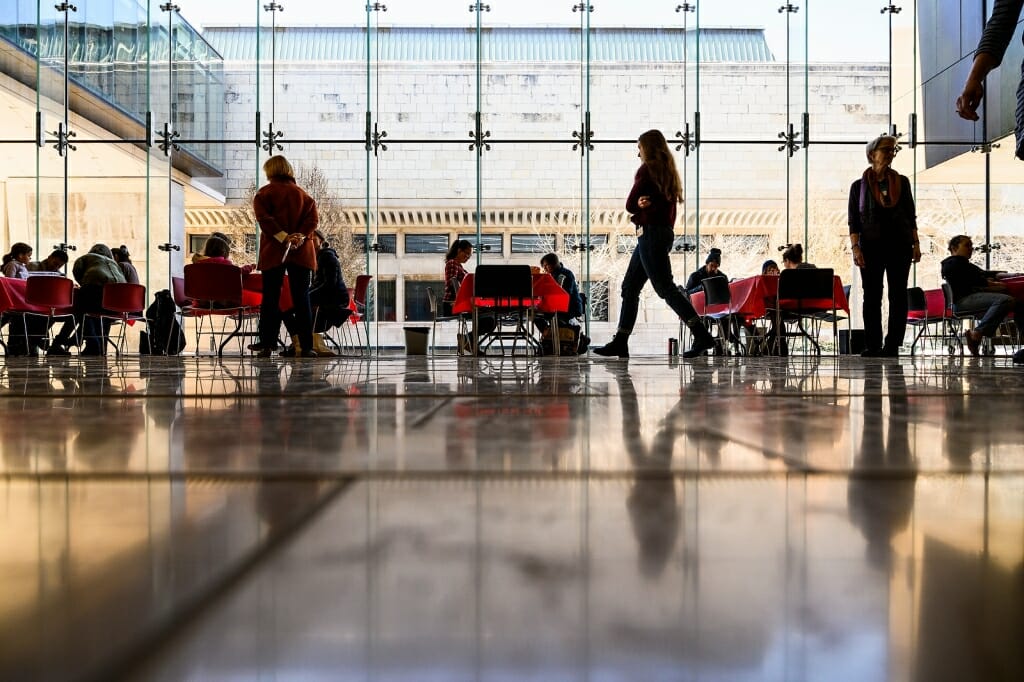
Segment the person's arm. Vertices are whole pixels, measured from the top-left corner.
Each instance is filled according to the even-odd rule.
[[[916,219],[916,205],[913,198],[912,191],[912,187],[909,178],[901,175],[902,190],[901,193],[901,202],[905,220],[907,220],[911,227],[912,245],[912,261],[917,264],[921,259],[920,243]]]
[[[854,263],[857,267],[863,267],[865,265],[860,241],[862,233],[862,227],[859,204],[860,184],[864,180],[859,180],[854,182],[851,186],[848,205],[848,215],[849,235],[852,255]]]
[[[644,210],[640,205],[640,198],[648,193],[644,191],[644,185],[647,180],[647,169],[646,165],[642,165],[635,175],[634,182],[626,201],[626,210],[631,214],[636,214]]]
[[[256,219],[260,227],[261,232],[268,237],[282,244],[288,239],[289,235],[288,231],[283,228],[276,219],[273,214],[269,196],[268,185],[263,188],[254,196],[253,203],[253,208]]]
[[[987,23],[975,54],[971,70],[966,80],[962,91],[956,101],[956,109],[959,116],[964,119],[975,121],[979,119],[977,110],[984,96],[984,80],[989,73],[1000,65],[1014,33],[1024,4],[1024,0],[996,0],[991,17]]]

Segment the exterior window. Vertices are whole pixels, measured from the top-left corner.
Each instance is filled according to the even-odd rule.
[[[376,290],[372,285],[368,291],[367,300],[368,315],[370,320],[382,322],[392,322],[397,321],[396,288],[396,279],[381,279],[376,282]]]
[[[438,297],[443,297],[444,283],[440,280],[417,280],[405,279],[405,285],[404,308],[406,321],[431,321],[433,317],[426,288],[430,287]]]
[[[397,234],[378,234],[376,240],[378,247],[377,253],[393,255],[397,252]],[[367,251],[367,234],[352,234],[353,243],[359,252],[365,254]]]
[[[491,255],[503,255],[503,234],[482,234],[479,238],[479,243],[476,233],[471,234],[460,234],[457,238],[467,240],[473,244],[475,249]]]
[[[630,235],[619,235],[617,239],[616,249],[617,253],[622,254],[632,253],[635,249],[637,242],[637,237]]]
[[[449,247],[449,240],[448,235],[442,234],[410,234],[405,236],[405,254],[446,254]]]
[[[555,250],[555,234],[511,234],[511,253],[544,254]]]
[[[191,234],[189,237],[189,246],[188,244],[189,253],[197,253],[201,254],[205,248],[205,244],[210,235],[207,234]]]
[[[607,322],[609,320],[608,307],[609,282],[606,280],[600,280],[596,281],[590,281],[590,296],[589,301],[591,321]]]

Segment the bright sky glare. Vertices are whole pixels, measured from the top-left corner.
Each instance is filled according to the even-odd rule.
[[[779,60],[785,60],[787,15],[790,23],[790,49],[794,61],[804,61],[804,34],[810,33],[809,61],[883,61],[887,58],[889,15],[879,12],[884,3],[842,0],[700,0],[698,10],[702,27],[764,27],[772,51]],[[683,26],[684,14],[674,11],[682,2],[675,0],[591,0],[591,26]],[[385,0],[386,12],[374,12],[372,17],[382,25],[475,25],[475,16],[468,0]],[[490,11],[482,14],[483,25],[580,25],[581,13],[573,11],[574,0],[489,0]],[[277,25],[365,25],[367,20],[365,0],[282,0],[277,3],[285,8],[277,14]],[[263,9],[271,0],[177,0],[182,16],[195,26],[233,24],[254,25],[259,12],[261,23],[270,23],[270,13]],[[893,18],[895,26],[909,26],[913,21],[911,5]],[[687,19],[687,26],[695,27],[697,13],[690,12]],[[798,7],[795,13],[778,11],[785,5]],[[913,48],[898,45],[896,50]]]

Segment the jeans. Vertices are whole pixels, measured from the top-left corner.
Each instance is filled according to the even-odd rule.
[[[993,336],[1002,321],[1015,307],[1019,307],[1015,298],[1009,294],[990,292],[976,292],[963,297],[955,303],[954,309],[957,314],[983,313],[981,319],[974,329],[985,336]],[[1015,319],[1019,319],[1023,311],[1015,315]]]
[[[287,272],[292,300],[296,332],[302,349],[312,349],[312,322],[309,292],[312,275],[312,269],[292,264],[286,264],[263,271],[263,286],[259,325],[260,344],[266,348],[274,348],[278,341],[282,317],[279,305],[284,276]]]
[[[862,242],[862,249],[865,265],[861,270],[863,285],[863,314],[866,348],[872,350],[883,349],[898,350],[904,339],[908,309],[907,288],[912,260],[911,245],[899,246],[871,242],[866,244]],[[888,330],[883,346],[882,323],[882,307],[883,279],[888,288]]]
[[[649,279],[655,291],[684,322],[690,323],[697,320],[698,316],[690,302],[674,283],[669,255],[674,239],[672,228],[651,226],[643,226],[641,230],[636,247],[633,252],[623,279],[621,291],[621,307],[618,328],[619,333],[631,334],[638,314],[640,293]]]

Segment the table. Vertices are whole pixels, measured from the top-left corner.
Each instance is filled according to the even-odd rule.
[[[262,272],[243,273],[242,288],[242,305],[245,307],[260,307],[262,300]],[[279,301],[279,308],[283,313],[289,310],[293,307],[288,278],[286,274],[283,281],[282,289]]]
[[[550,314],[569,311],[569,294],[547,273],[538,273],[532,275],[533,282],[532,287],[534,297],[537,302],[537,311]],[[455,300],[452,305],[452,315],[473,313],[474,307],[474,274],[467,274],[458,291]],[[552,327],[553,348],[556,356],[559,352],[557,317],[554,317]],[[534,337],[533,343],[538,343]]]
[[[768,308],[773,307],[777,295],[779,277],[775,275],[760,275],[732,281],[730,285],[731,304],[728,312],[743,318],[745,322],[764,317],[767,313]],[[835,299],[835,307],[849,313],[849,305],[840,277],[835,274],[833,282],[833,295]],[[699,315],[705,314],[705,301],[703,291],[690,295],[691,303]],[[805,308],[832,308],[832,300],[826,299],[816,300],[806,299],[801,302]]]
[[[1008,294],[1013,296],[1020,301],[1024,301],[1024,276],[1017,277],[1011,277],[999,280],[1000,283],[1006,286]]]
[[[561,288],[551,275],[547,273],[533,274],[533,294],[539,301],[537,308],[540,312],[548,313],[567,312],[569,308],[569,297],[568,292]],[[467,314],[473,312],[473,288],[474,274],[467,274],[459,289],[455,300],[452,305],[452,314]]]
[[[26,299],[27,285],[27,280],[12,278],[0,277],[0,313],[9,312],[34,312],[46,315],[50,312],[48,307],[29,304]],[[72,308],[58,309],[57,314],[69,314]]]

